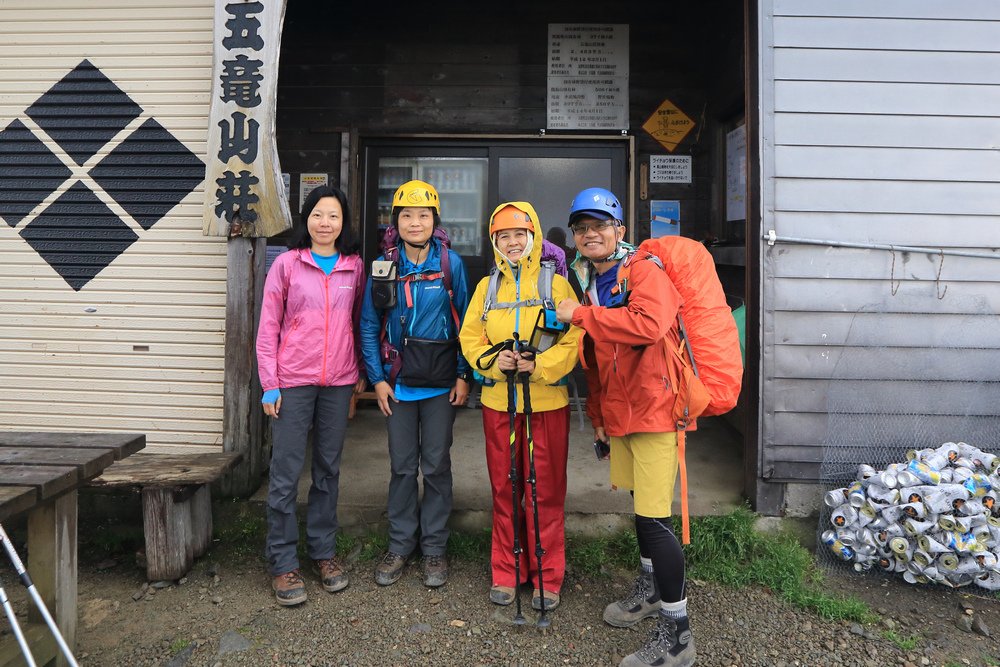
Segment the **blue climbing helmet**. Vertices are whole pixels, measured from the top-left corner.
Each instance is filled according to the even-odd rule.
[[[602,220],[614,219],[620,221],[624,220],[623,209],[617,197],[610,191],[603,188],[596,187],[585,189],[578,193],[572,201],[570,208],[568,224],[572,225],[578,218],[586,216]]]

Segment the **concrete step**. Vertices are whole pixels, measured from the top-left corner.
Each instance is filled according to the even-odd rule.
[[[338,514],[341,527],[350,534],[362,534],[385,526],[385,507],[390,471],[384,418],[375,406],[362,404],[350,424],[342,458]],[[632,526],[632,501],[628,491],[611,489],[608,477],[608,461],[597,461],[593,448],[593,431],[588,422],[582,427],[576,411],[571,415],[566,512],[566,530],[568,534],[600,535]],[[699,431],[688,435],[687,456],[690,512],[692,516],[725,514],[743,502],[743,447],[741,435],[721,418],[699,419]],[[458,413],[455,424],[452,457],[454,504],[451,526],[464,531],[486,530],[491,526],[491,491],[485,460],[481,413],[478,408],[462,408]],[[305,506],[310,482],[310,470],[308,460],[299,483],[299,504]],[[266,503],[267,487],[265,483],[251,500]],[[675,515],[680,515],[679,482],[673,509]]]

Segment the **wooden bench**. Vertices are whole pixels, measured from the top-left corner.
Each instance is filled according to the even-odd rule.
[[[242,457],[242,453],[223,453],[173,454],[142,453],[114,463],[89,483],[92,487],[115,488],[141,488],[147,569],[147,579],[151,581],[179,579],[189,571],[195,559],[208,549],[213,536],[210,484],[234,467]]]
[[[28,537],[27,568],[39,593],[69,647],[75,647],[77,616],[77,558],[78,488],[112,464],[141,450],[145,445],[145,436],[141,434],[115,433],[20,432],[0,431],[0,520],[26,512]],[[60,665],[65,662],[38,609],[29,604],[28,622],[21,626],[37,664],[46,664],[54,660]],[[25,661],[19,645],[9,636],[0,641],[0,665],[24,665]]]

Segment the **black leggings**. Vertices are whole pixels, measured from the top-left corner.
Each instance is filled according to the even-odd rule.
[[[668,603],[679,602],[685,598],[685,560],[681,546],[673,531],[671,517],[653,518],[635,515],[635,526],[641,556],[652,560],[656,582],[661,594],[661,600]]]

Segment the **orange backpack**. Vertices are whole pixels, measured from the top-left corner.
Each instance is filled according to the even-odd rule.
[[[677,328],[673,326],[664,339],[667,350],[670,379],[676,398],[672,416],[677,429],[678,455],[680,470],[684,545],[690,543],[685,457],[685,431],[695,426],[697,416],[721,415],[735,407],[741,390],[743,367],[737,326],[727,302],[710,253],[701,243],[685,237],[669,236],[642,241],[635,259],[641,259],[646,252],[658,259],[682,299]],[[631,261],[622,262],[617,276],[619,283],[629,276]]]

